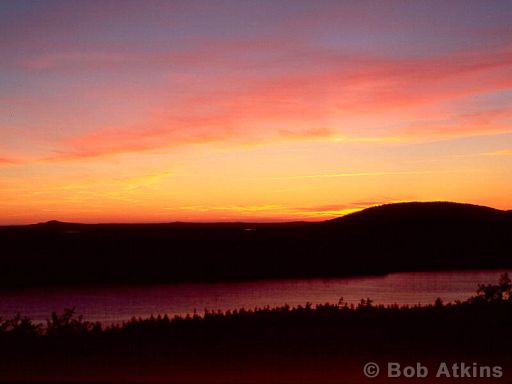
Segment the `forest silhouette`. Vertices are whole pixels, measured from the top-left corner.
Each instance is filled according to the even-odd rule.
[[[45,324],[37,324],[20,315],[0,322],[0,380],[40,380],[49,371],[53,381],[71,376],[74,380],[93,377],[98,380],[113,375],[118,378],[126,374],[134,378],[139,373],[150,377],[154,374],[169,378],[192,364],[207,371],[213,366],[241,358],[245,361],[268,361],[269,356],[278,361],[296,361],[320,362],[331,359],[359,364],[367,359],[400,358],[435,356],[455,359],[479,357],[477,361],[492,361],[496,364],[510,364],[510,347],[512,340],[512,285],[508,274],[503,274],[498,284],[480,285],[476,295],[466,300],[444,304],[440,298],[434,304],[421,306],[374,305],[370,299],[364,299],[357,305],[345,303],[342,298],[337,304],[286,306],[274,308],[238,309],[230,311],[206,311],[201,315],[197,314],[170,318],[165,315],[134,319],[120,324],[105,325],[89,322],[74,313],[74,309],[66,309],[62,314],[52,313]],[[202,380],[209,382],[207,374]]]
[[[0,287],[112,283],[152,283],[190,281],[220,281],[271,278],[316,277],[332,277],[352,275],[384,274],[392,272],[461,269],[505,268],[512,266],[512,212],[465,204],[434,202],[430,203],[403,203],[378,206],[336,219],[322,222],[262,223],[221,223],[101,224],[89,225],[53,221],[34,225],[0,227],[0,248],[4,256],[0,273]]]

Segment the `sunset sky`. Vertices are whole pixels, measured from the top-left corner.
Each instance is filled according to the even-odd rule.
[[[186,1],[4,1],[0,3],[0,224],[33,223],[52,219],[83,222],[244,221],[323,220],[370,206],[387,202],[445,200],[482,204],[512,210],[512,1]]]

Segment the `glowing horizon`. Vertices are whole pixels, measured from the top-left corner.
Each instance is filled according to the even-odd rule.
[[[2,2],[0,11],[0,225],[30,223],[53,220],[85,222],[254,221],[324,220],[378,204],[401,201],[453,201],[512,209],[512,4],[508,1],[482,2],[335,2],[327,1],[224,1],[88,1]]]

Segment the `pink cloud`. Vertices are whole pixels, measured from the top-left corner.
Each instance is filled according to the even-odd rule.
[[[91,132],[76,135],[57,143],[57,151],[49,157],[54,160],[96,156],[139,151],[216,141],[254,142],[269,140],[328,138],[335,135],[372,136],[372,131],[382,135],[405,135],[411,137],[457,137],[471,134],[507,132],[512,128],[504,121],[510,117],[508,111],[479,111],[469,114],[453,111],[447,105],[474,96],[512,88],[512,76],[507,76],[512,70],[512,49],[498,49],[492,54],[466,52],[437,57],[397,59],[361,56],[342,56],[321,52],[307,65],[300,65],[289,73],[279,72],[262,77],[232,75],[224,68],[225,77],[213,77],[209,73],[198,81],[200,86],[188,90],[186,82],[182,85],[186,91],[169,106],[161,99],[145,122],[132,127],[120,126],[98,128]],[[357,127],[332,125],[331,119],[365,120],[369,116],[382,120],[381,114],[388,116],[393,113],[402,126],[383,129],[379,127]],[[175,96],[178,89],[169,93]],[[437,118],[440,122],[429,123]],[[384,125],[393,123],[382,121]]]
[[[6,157],[0,157],[0,166],[8,166],[21,164],[24,163],[20,160],[14,158]]]
[[[408,136],[408,137],[440,139],[473,135],[490,134],[496,134],[512,132],[512,109],[508,108],[496,108],[494,109],[462,114],[453,117],[451,121],[437,120],[430,120],[421,121],[399,128],[393,130],[394,134]]]

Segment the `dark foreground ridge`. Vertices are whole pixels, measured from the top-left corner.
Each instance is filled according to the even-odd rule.
[[[52,314],[46,324],[36,324],[20,316],[10,320],[0,320],[0,381],[34,380],[51,382],[74,381],[120,382],[219,383],[366,383],[361,368],[369,360],[383,365],[392,360],[403,365],[421,363],[433,371],[441,362],[478,364],[477,374],[486,379],[477,383],[508,382],[512,376],[510,346],[512,342],[512,283],[505,273],[497,285],[480,285],[477,295],[463,302],[444,304],[439,300],[428,306],[375,306],[368,298],[355,307],[343,302],[313,306],[267,308],[221,312],[207,312],[203,315],[169,318],[162,316],[133,320],[120,325],[106,327],[85,321],[67,309],[62,315]],[[491,375],[495,366],[502,368],[503,380],[497,382]]]
[[[429,203],[402,203],[374,207],[333,220],[317,223],[300,222],[279,224],[235,223],[200,224],[188,223],[146,224],[108,224],[88,225],[53,221],[35,225],[0,227],[0,245],[1,253],[0,286],[8,287],[42,285],[104,283],[147,283],[189,281],[219,281],[266,278],[303,277],[329,277],[362,274],[382,274],[399,271],[409,271],[476,268],[504,268],[512,266],[512,212],[465,204],[433,202]]]

